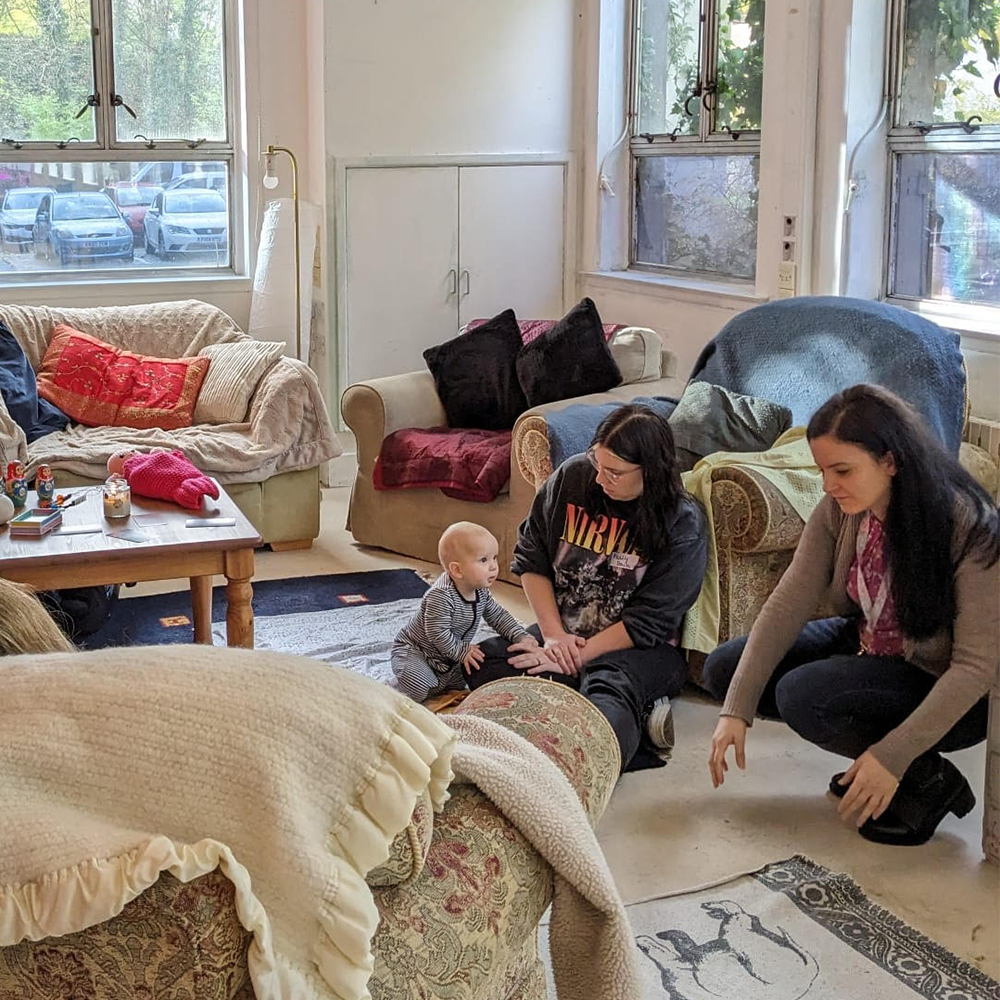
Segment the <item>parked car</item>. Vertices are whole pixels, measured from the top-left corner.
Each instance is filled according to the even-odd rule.
[[[128,183],[143,185],[165,186],[172,181],[188,174],[204,172],[212,172],[224,170],[225,165],[220,161],[181,161],[149,161],[140,165]]]
[[[143,222],[149,206],[155,197],[164,188],[153,185],[135,185],[130,184],[112,185],[102,189],[102,193],[107,195],[117,207],[126,223],[132,231],[135,243],[140,246],[144,241],[144,233]]]
[[[165,185],[163,189],[167,191],[179,189],[207,189],[216,191],[224,197],[228,197],[228,179],[225,171],[202,171],[183,174]]]
[[[146,238],[147,256],[155,253],[166,260],[170,255],[225,250],[228,246],[228,214],[225,199],[217,192],[205,190],[182,190],[165,190],[156,196],[146,214],[144,224]]]
[[[41,199],[47,194],[55,194],[55,189],[48,187],[19,187],[6,190],[0,205],[0,244],[11,244],[19,246],[23,249],[33,241],[35,217]]]
[[[107,195],[99,192],[46,193],[41,200],[35,216],[34,245],[36,256],[52,259],[58,257],[63,267],[75,260],[119,260],[131,262],[134,257],[132,233],[116,206]]]

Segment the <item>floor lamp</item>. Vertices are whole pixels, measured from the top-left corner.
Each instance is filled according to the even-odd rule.
[[[292,193],[294,228],[295,299],[296,307],[296,358],[301,361],[301,302],[300,227],[297,176],[297,160],[292,151],[285,147],[268,144],[262,154],[265,158],[265,172],[262,179],[263,186],[268,189],[277,188],[279,181],[274,170],[274,156],[278,153],[286,153],[291,162],[292,174]]]

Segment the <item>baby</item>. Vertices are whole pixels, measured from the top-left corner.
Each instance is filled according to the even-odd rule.
[[[420,607],[408,624],[397,634],[392,652],[392,668],[402,691],[417,701],[424,701],[429,695],[467,687],[463,673],[479,668],[484,658],[483,650],[471,641],[483,620],[511,643],[533,639],[524,626],[498,604],[489,591],[498,574],[498,543],[492,534],[480,525],[468,522],[459,522],[448,526],[439,540],[439,560],[444,571],[422,598]]]

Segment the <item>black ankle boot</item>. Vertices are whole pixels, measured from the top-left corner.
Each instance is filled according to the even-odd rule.
[[[944,817],[951,811],[958,817],[964,817],[975,805],[975,796],[967,781],[953,764],[938,754],[932,753],[917,758],[905,774],[889,806],[879,819],[870,819],[859,830],[862,836],[873,842],[904,846],[921,845],[929,840]]]
[[[838,772],[831,777],[829,784],[829,791],[838,798],[843,798],[851,784],[844,785],[840,784],[845,772]]]

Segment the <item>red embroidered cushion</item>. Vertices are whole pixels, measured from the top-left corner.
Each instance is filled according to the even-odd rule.
[[[58,406],[72,419],[88,426],[118,426],[171,429],[190,426],[198,394],[211,360],[203,357],[168,359],[143,356],[117,348],[60,323],[55,329],[37,376],[39,395]]]

